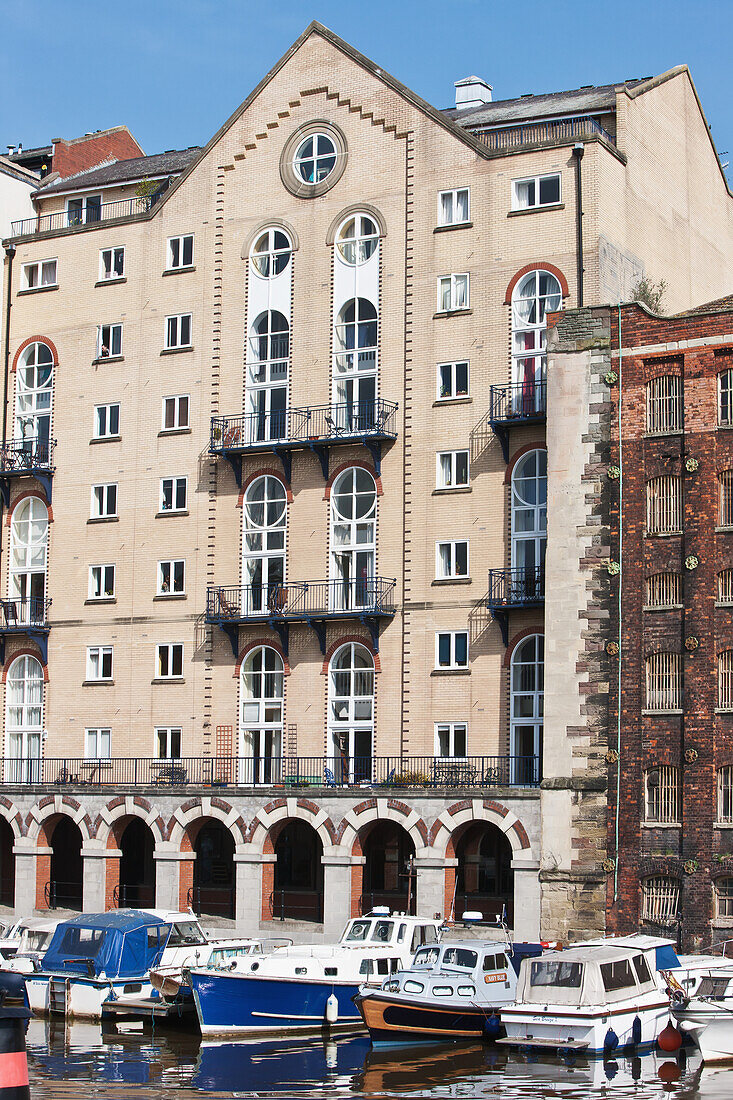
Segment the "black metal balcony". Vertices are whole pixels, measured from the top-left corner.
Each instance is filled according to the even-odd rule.
[[[48,611],[51,603],[50,599],[38,597],[14,598],[0,600],[0,662],[5,663],[5,644],[7,637],[15,635],[26,635],[35,641],[41,652],[44,666],[47,662],[47,642],[49,630]]]
[[[501,442],[504,460],[508,461],[508,451],[509,433],[512,428],[534,423],[540,423],[546,421],[546,397],[547,387],[545,381],[523,381],[525,382],[491,386],[489,419],[493,430]]]
[[[550,120],[531,122],[520,125],[497,127],[490,130],[474,131],[474,136],[493,151],[501,152],[529,145],[551,145],[591,137],[597,135],[615,148],[615,140],[595,118],[581,116],[557,120]]]
[[[380,620],[394,617],[396,580],[377,577],[365,580],[323,580],[282,584],[211,587],[207,590],[206,622],[220,626],[229,636],[235,657],[239,652],[238,629],[240,625],[267,624],[278,633],[286,656],[288,651],[288,629],[290,623],[306,623],[316,631],[322,653],[326,653],[326,625],[329,621],[346,618],[358,618],[370,629],[374,650],[378,650]]]
[[[510,611],[543,606],[545,597],[545,573],[544,564],[537,567],[508,569],[494,569],[489,571],[489,587],[487,606],[493,619],[500,624],[504,646],[508,640],[508,615]]]
[[[81,210],[76,208],[59,211],[48,214],[37,214],[34,218],[12,221],[11,234],[13,238],[36,235],[95,224],[103,221],[141,217],[148,213],[168,187],[170,181],[166,180],[152,196],[138,196],[122,199]]]
[[[53,465],[53,451],[55,446],[54,441],[23,440],[21,441],[10,441],[0,444],[0,488],[6,507],[9,507],[11,482],[14,478],[33,477],[41,483],[46,494],[47,501],[51,503],[51,482],[55,469]]]
[[[396,403],[377,399],[370,402],[301,407],[266,413],[246,413],[235,416],[211,418],[210,453],[224,456],[234,468],[238,484],[241,488],[241,458],[247,454],[273,452],[281,459],[288,482],[291,477],[292,450],[309,448],[319,457],[324,479],[328,479],[329,455],[330,448],[337,445],[360,443],[369,449],[373,457],[376,471],[380,472],[382,443],[396,439]]]

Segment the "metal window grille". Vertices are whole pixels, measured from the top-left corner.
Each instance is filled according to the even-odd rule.
[[[651,822],[670,823],[679,821],[679,793],[678,770],[675,766],[665,765],[648,769],[645,774],[646,798],[646,820]]]
[[[733,569],[724,569],[718,575],[718,601],[721,603],[733,603]]]
[[[678,880],[664,876],[657,876],[645,880],[642,885],[642,920],[664,923],[674,920],[678,917],[680,888]]]
[[[718,769],[717,777],[718,781],[717,785],[718,793],[717,819],[719,823],[733,823],[733,766],[727,765]]]
[[[733,709],[733,650],[727,650],[718,655],[718,706],[722,709]]]
[[[646,595],[645,604],[649,607],[667,607],[676,606],[681,603],[681,579],[679,573],[659,573],[646,578]]]
[[[672,533],[681,531],[681,478],[675,475],[667,475],[651,479],[647,483],[647,532],[651,534]]]
[[[657,711],[671,711],[680,709],[682,700],[681,681],[681,659],[679,654],[667,652],[659,652],[646,657],[646,709]]]
[[[716,906],[716,916],[720,918],[725,917],[733,917],[733,878],[728,877],[717,880],[715,884]]]
[[[681,430],[681,381],[678,375],[664,375],[650,380],[646,387],[646,406],[647,432],[654,433],[674,432]]]
[[[720,504],[720,525],[726,527],[733,526],[733,470],[727,470],[719,473],[718,478],[719,482]]]
[[[728,368],[718,373],[718,419],[720,425],[729,426],[733,423],[733,368]]]

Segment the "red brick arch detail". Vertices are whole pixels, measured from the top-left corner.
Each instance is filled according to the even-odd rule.
[[[333,483],[338,476],[347,469],[355,467],[363,469],[370,473],[374,479],[376,484],[377,496],[383,495],[383,489],[381,477],[376,472],[375,468],[362,460],[354,460],[342,463],[332,472],[326,484],[324,492],[323,500],[329,500]]]
[[[504,667],[510,668],[511,664],[511,659],[514,649],[524,640],[528,637],[541,634],[544,635],[544,628],[536,628],[528,627],[519,632],[511,638],[506,649],[503,662]]]
[[[280,643],[268,637],[259,637],[248,643],[241,651],[236,661],[234,673],[235,678],[239,676],[241,671],[241,667],[248,653],[261,646],[265,646],[276,651],[283,661],[284,674],[289,676],[291,669],[288,660],[283,651]]]
[[[58,352],[54,343],[47,337],[40,335],[35,335],[26,339],[18,348],[13,358],[11,371],[15,372],[19,358],[25,349],[33,343],[40,342],[48,346],[52,353],[54,369],[58,366]]]
[[[283,473],[275,468],[268,467],[264,467],[257,470],[250,475],[243,484],[238,497],[237,504],[238,509],[243,507],[244,496],[248,488],[254,481],[263,476],[268,475],[273,477],[280,481],[285,490],[287,503],[292,503],[293,499],[293,495],[292,490]]]
[[[2,682],[5,683],[10,665],[19,657],[26,655],[32,656],[38,660],[42,667],[43,673],[44,683],[49,683],[48,667],[43,662],[39,651],[31,648],[23,648],[8,656],[7,653],[2,675]]]
[[[44,492],[40,488],[37,490],[28,490],[20,494],[11,504],[6,513],[5,522],[6,526],[10,527],[13,513],[16,507],[24,500],[31,497],[37,497],[46,505],[48,514],[49,523],[53,522],[53,512],[52,507],[48,501]]]
[[[352,634],[353,635],[345,635],[340,638],[329,647],[324,658],[321,670],[322,674],[327,674],[331,658],[338,649],[343,645],[352,642],[360,644],[372,654],[375,672],[381,671],[381,667],[379,654],[373,650],[370,639],[363,637],[365,636]]]
[[[541,261],[537,261],[526,265],[517,271],[508,284],[504,300],[504,304],[511,304],[512,296],[514,289],[521,278],[533,271],[538,270],[546,271],[554,275],[560,283],[563,299],[569,295],[569,289],[566,277],[560,269],[551,263]]]
[[[535,450],[547,450],[547,444],[541,440],[536,442],[528,443],[517,449],[512,455],[506,467],[504,479],[505,484],[510,485],[514,467],[521,458],[528,453]]]

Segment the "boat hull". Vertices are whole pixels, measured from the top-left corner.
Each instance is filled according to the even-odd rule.
[[[447,1040],[464,1040],[485,1038],[486,1033],[486,1021],[496,1010],[486,1006],[444,1003],[439,1005],[432,1005],[416,999],[387,994],[380,991],[357,995],[355,1001],[375,1047],[443,1042]]]
[[[676,1022],[681,1031],[692,1038],[698,1047],[705,1063],[733,1061],[733,1012],[728,1008],[722,1009],[713,1004],[694,1005],[674,1013]]]
[[[544,1049],[579,1049],[590,1055],[608,1053],[608,1033],[612,1030],[618,1038],[617,1048],[648,1046],[655,1043],[669,1016],[668,1002],[660,1002],[650,1004],[608,1008],[579,1009],[554,1013],[541,1011],[540,1004],[533,1011],[524,1006],[515,1005],[501,1010],[501,1020],[506,1032],[504,1043],[521,1047],[536,1047]],[[635,1042],[634,1023],[637,1017],[640,1023],[640,1040]]]
[[[105,1002],[112,1000],[123,1003],[127,996],[131,1001],[151,997],[153,992],[148,978],[136,981],[129,977],[125,982],[65,975],[39,973],[26,977],[26,989],[30,1008],[35,1015],[42,1016],[58,1014],[70,1019],[77,1018],[99,1020],[105,1016]]]

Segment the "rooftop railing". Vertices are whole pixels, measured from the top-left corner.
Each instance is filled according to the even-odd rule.
[[[270,449],[272,445],[300,447],[322,442],[330,443],[366,437],[385,438],[396,438],[396,404],[379,399],[367,402],[303,407],[277,411],[246,413],[234,416],[212,418],[210,449],[212,453],[223,453],[227,451],[260,451]]]
[[[474,136],[491,150],[501,151],[532,144],[557,142],[599,135],[615,147],[615,140],[596,119],[587,117],[575,117],[563,119],[533,122],[474,132]]]
[[[94,224],[103,221],[142,215],[149,211],[159,196],[136,196],[90,207],[84,210],[68,209],[48,214],[39,214],[32,218],[12,222],[11,237],[18,237]]]
[[[210,587],[207,591],[206,622],[219,624],[274,619],[286,621],[307,621],[312,618],[338,616],[371,615],[394,615],[396,580],[376,577],[362,580],[321,580],[302,582]]]

